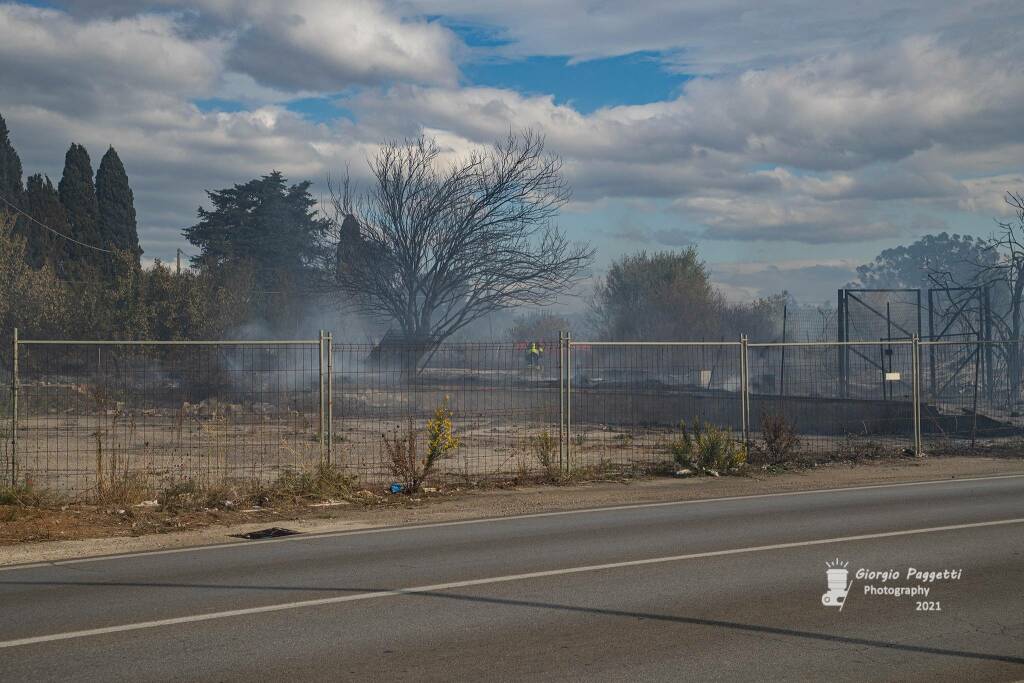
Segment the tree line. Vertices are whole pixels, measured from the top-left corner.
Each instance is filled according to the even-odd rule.
[[[88,150],[81,144],[71,143],[65,155],[63,173],[56,186],[46,174],[34,173],[23,180],[23,167],[4,120],[0,116],[0,292],[0,359],[10,356],[10,339],[15,327],[27,338],[103,339],[181,339],[217,337],[245,321],[248,314],[247,290],[252,288],[252,274],[243,268],[203,269],[175,272],[160,262],[143,269],[134,197],[124,165],[113,145],[106,150],[95,173]]]
[[[86,147],[72,142],[57,188],[46,175],[34,174],[22,184],[22,165],[0,118],[0,195],[11,204],[0,226],[0,266],[9,297],[0,308],[0,329],[5,336],[17,325],[30,337],[132,339],[198,339],[231,336],[245,323],[256,321],[273,336],[292,337],[308,309],[336,305],[378,323],[394,343],[421,346],[424,356],[444,340],[467,333],[486,316],[523,307],[540,310],[576,288],[589,274],[596,253],[590,244],[570,240],[554,222],[570,195],[558,157],[546,151],[543,137],[527,130],[443,164],[439,145],[428,137],[384,142],[369,161],[369,186],[357,193],[347,175],[328,185],[328,199],[317,202],[308,180],[291,184],[279,170],[223,189],[207,191],[207,205],[197,208],[196,222],[182,231],[196,254],[181,272],[160,262],[143,269],[134,199],[125,168],[112,146],[106,151],[94,176]],[[543,313],[517,317],[506,334],[521,340],[551,336],[554,329],[569,327],[607,339],[733,339],[742,332],[766,338],[774,336],[782,295],[740,305],[726,303],[694,247],[676,252],[638,253],[620,258],[597,283],[585,323]]]

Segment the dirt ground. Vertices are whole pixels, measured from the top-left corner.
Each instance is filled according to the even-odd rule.
[[[324,505],[290,504],[273,508],[238,510],[208,510],[172,513],[144,506],[126,507],[74,505],[52,509],[0,506],[0,565],[53,561],[70,558],[230,542],[247,542],[230,536],[272,526],[282,526],[304,533],[311,533],[515,515],[614,505],[696,499],[903,482],[1024,473],[1024,454],[1005,457],[955,457],[905,458],[855,464],[838,464],[776,474],[713,478],[660,478],[614,482],[603,481],[565,486],[536,486],[504,489],[446,490],[415,497],[380,495],[364,490],[351,500]]]

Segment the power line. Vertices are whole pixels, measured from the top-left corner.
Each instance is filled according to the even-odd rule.
[[[38,220],[9,201],[2,195],[0,195],[0,202],[3,202],[7,207],[24,216],[33,222],[54,234],[59,236],[77,245],[100,252],[114,255],[113,251],[101,248],[81,242],[52,228]]]

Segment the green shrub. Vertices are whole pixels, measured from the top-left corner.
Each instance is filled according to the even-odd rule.
[[[669,443],[669,450],[676,466],[693,468],[699,471],[723,473],[733,472],[742,468],[747,463],[747,454],[746,447],[731,436],[728,431],[708,423],[703,423],[698,419],[694,419],[692,429],[688,427],[684,419],[680,424],[680,434]]]

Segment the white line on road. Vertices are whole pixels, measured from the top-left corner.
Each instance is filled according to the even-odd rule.
[[[75,631],[29,637],[0,642],[0,649],[65,640],[236,617],[390,597],[421,594],[453,589],[565,575],[732,555],[846,542],[1024,523],[1024,518],[1011,519],[822,539],[652,558],[524,573],[396,589],[238,609]]]
[[[628,504],[609,506],[471,519],[410,525],[388,526],[331,532],[302,534],[285,537],[251,541],[241,540],[224,543],[86,557],[4,566],[0,566],[0,572],[56,566],[213,550],[249,548],[267,543],[277,544],[320,540],[348,536],[399,532],[435,528],[504,522],[528,519],[665,507],[763,499],[768,498],[846,492],[916,486],[937,485],[1021,478],[1024,474],[1009,474],[942,480],[933,480],[819,489],[686,500]]]

